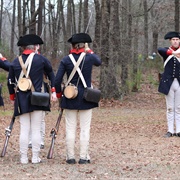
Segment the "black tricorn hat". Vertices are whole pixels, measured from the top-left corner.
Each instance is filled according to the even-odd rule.
[[[72,44],[81,43],[91,43],[92,41],[91,37],[86,33],[80,33],[72,35],[72,37],[68,39],[68,42]]]
[[[30,45],[43,44],[43,40],[37,35],[33,34],[29,34],[25,35],[19,38],[19,41],[17,42],[17,46],[26,46]]]
[[[180,38],[180,33],[178,32],[173,32],[175,31],[171,32],[168,32],[164,37],[165,41],[167,39],[175,38],[174,37]]]

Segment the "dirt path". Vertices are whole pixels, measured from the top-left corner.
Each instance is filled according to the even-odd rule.
[[[57,110],[53,108],[53,111],[46,116],[46,131],[45,148],[41,153],[41,157],[45,162],[37,165],[33,165],[30,163],[27,165],[21,165],[19,162],[19,123],[18,118],[15,124],[12,135],[10,139],[6,156],[4,158],[0,158],[0,180],[7,179],[41,179],[65,179],[74,180],[97,179],[101,180],[108,179],[108,180],[125,179],[179,179],[180,175],[179,153],[180,142],[180,138],[174,137],[167,139],[162,137],[166,131],[165,102],[164,97],[156,92],[153,93],[146,90],[140,93],[131,95],[123,102],[115,101],[101,102],[101,107],[94,110],[92,123],[90,149],[91,161],[92,163],[88,165],[69,165],[65,163],[65,142],[64,121],[62,121],[60,133],[57,138],[54,153],[54,157],[51,161],[46,159],[47,154],[50,144],[51,139],[49,135],[51,128],[55,125],[58,114]],[[7,125],[8,127],[11,111],[7,111],[4,113],[1,109],[0,122],[1,129],[0,134],[0,147],[2,148],[4,141],[4,129]],[[76,147],[76,158],[78,161],[79,147],[79,141],[77,138]],[[76,137],[79,137],[78,132]],[[32,153],[29,150],[29,155]]]

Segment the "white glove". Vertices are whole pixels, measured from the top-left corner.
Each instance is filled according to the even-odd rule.
[[[174,50],[172,54],[179,58],[180,58],[180,48],[178,48],[175,52]]]
[[[90,49],[87,42],[86,44],[85,42],[85,52],[89,51]]]
[[[51,101],[56,101],[57,100],[56,93],[57,92],[53,92],[51,95]]]
[[[3,57],[1,53],[0,54],[0,59],[4,58]]]

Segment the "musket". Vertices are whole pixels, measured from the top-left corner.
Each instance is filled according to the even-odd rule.
[[[88,22],[85,32],[86,33],[87,33],[91,20],[93,12],[91,10],[91,12]]]
[[[47,159],[52,159],[54,150],[55,140],[57,136],[59,130],[60,122],[62,118],[63,112],[63,110],[62,107],[58,117],[55,127],[54,129],[53,127],[50,133],[51,138],[52,137],[51,143],[47,157]]]
[[[15,118],[14,113],[11,119],[10,126],[9,124],[8,128],[5,129],[5,134],[6,136],[3,148],[1,153],[1,157],[4,157],[6,153],[7,148],[10,136],[11,136],[11,134],[15,120]]]

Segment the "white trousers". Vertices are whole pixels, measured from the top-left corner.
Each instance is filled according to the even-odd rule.
[[[45,118],[46,112],[44,111],[42,111],[43,115],[43,118],[41,124],[41,145],[44,145],[45,131]],[[30,129],[29,140],[29,144],[33,143],[31,141],[31,135],[32,133]]]
[[[180,86],[178,80],[175,78],[172,84],[168,95],[164,97],[167,99],[166,100],[167,112],[167,118],[168,132],[175,133],[173,132],[179,133],[180,131]],[[176,128],[175,130],[174,125],[175,123]]]
[[[30,129],[32,132],[31,136],[32,144],[32,163],[38,163],[39,161],[39,157],[41,138],[41,124],[43,116],[43,111],[34,111],[30,113],[23,114],[19,116],[20,120],[20,149],[21,159],[21,163],[27,163],[28,161],[28,155],[27,157],[28,151],[28,147],[29,137]]]
[[[86,110],[71,110],[65,109],[65,113],[66,129],[66,139],[67,157],[65,158],[70,159],[75,159],[75,153],[74,151],[76,134],[77,122],[78,115],[79,115],[80,123],[80,159],[89,160],[90,160],[89,153],[88,154],[90,135],[90,128],[92,116],[92,109]]]

